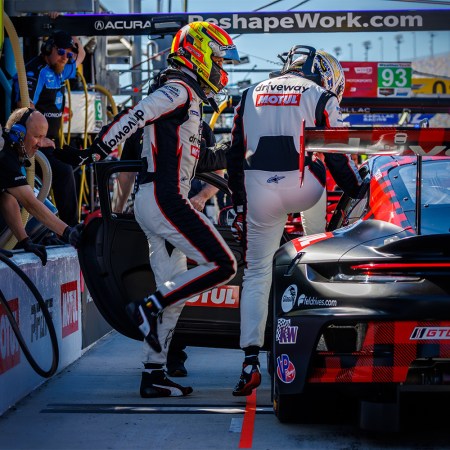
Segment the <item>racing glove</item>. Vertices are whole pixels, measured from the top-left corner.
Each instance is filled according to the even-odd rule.
[[[243,206],[239,206],[235,208],[237,212],[234,220],[231,226],[231,231],[235,240],[239,243],[242,243],[244,239],[244,224],[245,216],[244,218]]]
[[[29,236],[19,242],[17,246],[17,248],[23,248],[25,251],[33,253],[40,258],[42,265],[45,266],[47,262],[47,254],[45,246],[33,243]]]
[[[72,245],[74,248],[78,248],[80,244],[82,236],[82,232],[84,228],[84,223],[80,223],[73,227],[67,226],[64,231],[62,237],[65,241]]]
[[[78,149],[74,147],[68,145],[64,145],[62,149],[56,148],[53,152],[54,156],[59,160],[63,162],[71,165],[75,167],[84,165],[99,161],[101,158],[97,151],[96,147],[89,147],[85,149]]]

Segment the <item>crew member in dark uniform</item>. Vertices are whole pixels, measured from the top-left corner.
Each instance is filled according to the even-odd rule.
[[[25,65],[29,95],[32,105],[22,105],[20,101],[20,94],[17,74],[13,80],[12,103],[13,109],[22,106],[26,107],[30,106],[41,112],[48,121],[48,130],[47,137],[53,140],[58,148],[60,148],[59,134],[64,106],[65,80],[75,77],[77,68],[84,60],[85,52],[77,37],[71,36],[63,31],[55,31],[43,42],[40,54]],[[78,223],[77,204],[77,194],[74,176],[72,167],[56,158],[52,147],[40,149],[48,159],[52,170],[52,183],[53,193],[61,220],[72,226]]]

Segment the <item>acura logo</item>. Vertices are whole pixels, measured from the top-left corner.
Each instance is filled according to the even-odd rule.
[[[103,30],[105,26],[103,21],[98,20],[98,21],[95,22],[94,27],[95,25],[95,30]]]

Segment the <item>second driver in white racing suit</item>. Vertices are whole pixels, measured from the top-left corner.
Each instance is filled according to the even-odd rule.
[[[139,189],[135,198],[135,217],[149,241],[150,260],[158,289],[142,301],[129,303],[126,308],[130,319],[138,326],[150,348],[151,356],[146,359],[152,362],[145,365],[140,392],[142,397],[181,396],[192,392],[192,388],[183,387],[166,378],[162,368],[166,361],[168,345],[180,313],[187,299],[232,279],[237,269],[235,257],[222,237],[208,218],[193,207],[188,198],[191,182],[194,177],[200,153],[202,118],[202,102],[209,102],[207,97],[219,92],[228,82],[227,72],[222,69],[223,60],[240,60],[237,51],[229,35],[218,26],[205,22],[194,22],[183,27],[175,36],[168,59],[169,68],[164,72],[162,86],[138,103],[135,107],[116,116],[113,122],[103,127],[90,150],[94,153],[107,154],[139,128],[144,127],[142,158],[146,167],[139,177]],[[187,271],[186,257],[195,262],[196,266]]]
[[[325,231],[325,192],[326,173],[322,161],[306,155],[303,185],[299,181],[299,152],[303,119],[306,127],[342,127],[342,120],[339,105],[345,82],[342,68],[337,60],[326,52],[316,51],[311,47],[295,46],[287,55],[283,69],[277,76],[251,87],[243,93],[240,103],[236,107],[232,133],[232,145],[227,155],[229,182],[234,208],[237,214],[234,224],[234,231],[242,239],[245,250],[246,267],[244,271],[243,288],[240,304],[241,322],[240,346],[246,352],[240,379],[232,394],[236,396],[248,396],[261,382],[258,355],[263,344],[268,311],[268,302],[272,279],[272,259],[279,246],[288,214],[308,210],[312,217],[305,228],[316,228],[316,232]],[[348,156],[340,154],[325,154],[325,161],[337,184],[350,196],[356,196],[361,181],[354,163]]]

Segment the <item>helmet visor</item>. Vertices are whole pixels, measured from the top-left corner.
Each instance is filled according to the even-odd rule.
[[[240,58],[237,50],[235,45],[233,43],[232,45],[220,46],[219,49],[220,55],[216,55],[222,57],[223,57],[226,62],[233,62],[237,63],[240,62]]]

